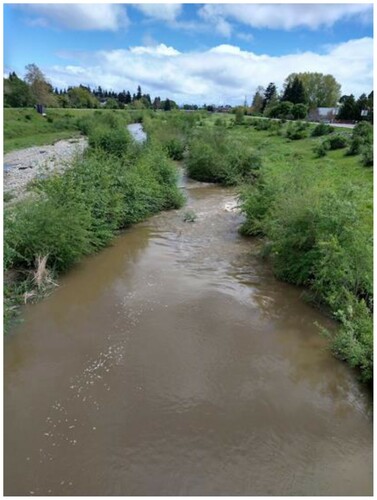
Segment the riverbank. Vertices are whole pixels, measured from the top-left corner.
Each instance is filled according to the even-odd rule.
[[[140,221],[161,210],[167,210],[183,204],[183,197],[176,184],[178,174],[175,168],[158,145],[149,143],[142,146],[134,142],[122,123],[109,113],[84,120],[82,126],[88,135],[89,146],[84,155],[75,159],[72,165],[59,175],[35,179],[31,187],[32,196],[8,207],[4,214],[5,321],[6,330],[21,304],[44,295],[59,274],[64,272],[86,255],[93,253],[109,244],[117,231]]]

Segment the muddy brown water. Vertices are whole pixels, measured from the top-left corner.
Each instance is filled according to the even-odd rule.
[[[334,329],[333,323],[303,301],[300,290],[275,280],[268,267],[256,257],[256,243],[243,238],[236,233],[242,217],[232,209],[235,194],[226,189],[188,183],[189,204],[179,211],[166,212],[130,229],[99,254],[86,259],[62,279],[60,287],[42,303],[25,307],[24,321],[5,339],[5,473],[5,495],[372,495],[372,404],[369,392],[358,383],[354,373],[330,355],[315,323]],[[195,223],[183,223],[183,213],[190,208],[198,215]]]

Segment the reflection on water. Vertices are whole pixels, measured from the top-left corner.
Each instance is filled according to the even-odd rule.
[[[314,322],[332,329],[337,326],[303,301],[299,289],[276,281],[269,270],[255,255],[255,246],[236,232],[242,217],[233,208],[233,191],[190,183],[188,205],[182,210],[161,214],[127,231],[102,253],[88,258],[65,277],[55,293],[39,304],[25,308],[25,321],[5,341],[5,494],[100,495],[364,495],[372,493],[372,422],[370,394],[357,383],[353,373],[329,354]],[[196,223],[183,223],[183,212],[190,208],[198,215]]]

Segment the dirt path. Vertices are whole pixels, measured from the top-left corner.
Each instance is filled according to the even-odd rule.
[[[86,137],[77,139],[61,140],[52,145],[40,146],[32,147],[8,153],[4,157],[4,193],[10,193],[12,196],[12,201],[22,198],[25,194],[28,183],[39,176],[45,176],[54,172],[61,172],[70,165],[75,156],[82,154],[87,145]]]

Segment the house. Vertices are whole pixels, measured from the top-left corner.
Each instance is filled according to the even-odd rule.
[[[339,107],[317,107],[309,112],[308,118],[312,121],[319,121],[326,122],[324,121],[332,122],[334,121],[339,111]]]

